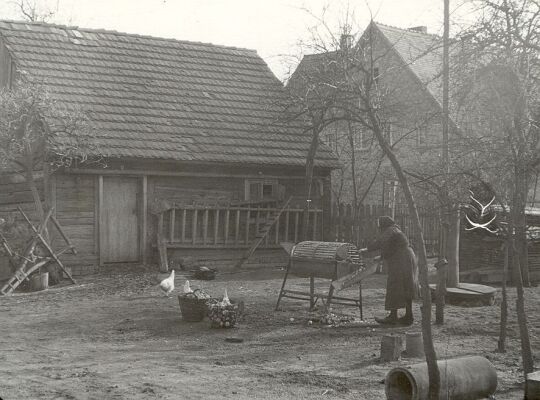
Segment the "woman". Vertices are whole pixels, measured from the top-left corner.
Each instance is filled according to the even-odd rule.
[[[385,309],[391,312],[386,318],[375,318],[378,323],[385,324],[391,324],[410,325],[413,323],[412,304],[412,300],[419,297],[418,270],[416,258],[414,253],[405,234],[398,228],[393,219],[387,216],[383,216],[378,218],[378,224],[380,233],[377,239],[370,243],[366,251],[380,250],[382,258],[386,263],[388,270],[385,304]],[[405,308],[405,316],[398,318],[398,309]]]

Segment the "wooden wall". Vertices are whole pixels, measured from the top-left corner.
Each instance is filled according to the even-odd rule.
[[[245,250],[227,249],[168,249],[168,257],[172,266],[176,268],[184,259],[189,258],[193,261],[193,266],[205,266],[209,268],[215,268],[221,271],[233,270],[236,264]],[[284,249],[257,249],[247,262],[241,268],[248,269],[280,267],[286,267],[288,260],[288,256]]]
[[[23,176],[15,173],[4,173],[0,175],[0,217],[7,221],[8,224],[15,219],[20,222],[24,221],[17,210],[18,206],[33,220],[37,219],[36,211],[32,195]],[[0,254],[0,280],[9,278],[11,271],[7,258]],[[38,171],[34,175],[39,192],[42,200],[45,198],[43,173]],[[15,251],[21,250],[14,247],[21,244],[12,241],[13,239],[8,235],[7,239],[9,240]]]
[[[183,204],[209,204],[243,200],[244,186],[243,180],[232,178],[209,178],[187,177],[158,177],[151,177],[148,182],[149,204],[156,200],[166,200]]]
[[[56,175],[52,182],[53,201],[56,211],[56,217],[67,236],[76,247],[78,254],[65,253],[61,258],[65,265],[71,267],[73,274],[77,275],[93,273],[97,268],[99,256],[98,258],[96,211],[96,187],[97,177],[90,175]],[[53,243],[56,248],[60,248],[64,245],[56,235]]]

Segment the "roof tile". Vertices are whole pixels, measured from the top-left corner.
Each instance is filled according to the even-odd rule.
[[[310,138],[298,123],[286,125],[278,123],[280,109],[277,105],[284,95],[282,84],[271,72],[262,59],[252,50],[106,31],[37,23],[0,21],[0,34],[14,58],[19,69],[27,71],[30,76],[45,82],[57,98],[67,104],[77,104],[88,112],[99,130],[98,139],[100,147],[113,157],[134,157],[179,160],[211,161],[298,165],[304,164]],[[329,149],[322,145],[318,155],[317,165],[329,167],[337,166],[337,162]]]

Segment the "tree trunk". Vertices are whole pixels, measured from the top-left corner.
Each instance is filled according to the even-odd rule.
[[[306,202],[304,206],[304,210],[303,214],[302,223],[301,240],[308,240],[309,212],[311,205],[311,197],[313,177],[315,157],[318,149],[320,128],[319,128],[318,124],[314,123],[313,132],[311,140],[310,146],[306,160],[306,178],[305,182],[306,188]]]
[[[437,359],[433,342],[431,326],[431,294],[429,286],[427,262],[427,256],[420,219],[415,201],[409,186],[408,181],[398,160],[391,148],[385,139],[379,124],[378,118],[370,112],[369,117],[373,126],[373,130],[383,151],[390,161],[402,188],[408,206],[409,212],[412,217],[414,223],[415,229],[418,234],[419,260],[419,274],[421,286],[422,302],[422,332],[425,356],[428,369],[429,383],[429,400],[439,400],[440,374],[437,364]]]
[[[523,369],[525,377],[528,373],[533,372],[534,364],[530,340],[527,323],[527,317],[525,307],[524,289],[523,280],[523,269],[524,263],[522,245],[526,246],[525,223],[525,213],[527,185],[526,184],[526,176],[524,168],[518,165],[515,169],[515,182],[511,214],[515,231],[510,233],[514,240],[512,244],[513,258],[513,267],[516,271],[516,289],[517,293],[516,306],[517,316],[520,334]],[[517,237],[517,244],[515,241]]]
[[[459,284],[459,250],[460,228],[460,212],[459,207],[453,207],[448,217],[449,224],[448,227],[448,234],[446,244],[446,258],[448,262],[447,287],[457,287]]]
[[[507,322],[508,316],[507,281],[508,272],[509,256],[509,251],[511,244],[511,239],[508,233],[505,243],[503,244],[504,252],[503,276],[502,279],[502,299],[500,309],[501,316],[500,319],[500,329],[499,333],[498,346],[497,350],[502,353],[506,351]]]

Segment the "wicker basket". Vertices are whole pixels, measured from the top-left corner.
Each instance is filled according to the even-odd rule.
[[[234,327],[237,321],[238,308],[239,308],[237,304],[232,304],[225,306],[218,303],[214,303],[209,305],[208,310],[208,316],[210,320],[212,328],[230,328]]]
[[[195,293],[198,289],[195,292],[179,295],[178,298],[181,312],[183,320],[191,322],[198,322],[203,320],[207,313],[208,308],[207,304],[210,299],[206,298],[199,298]]]

